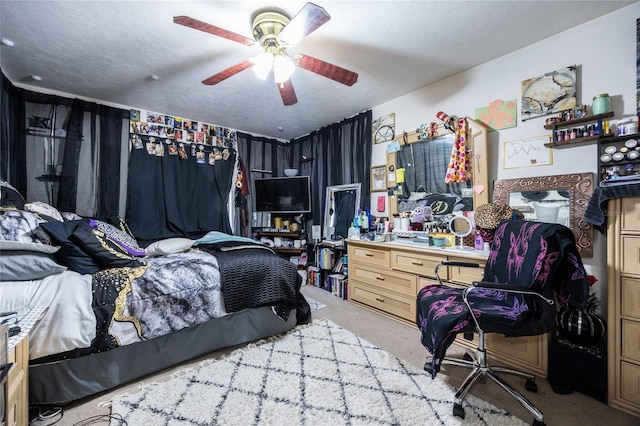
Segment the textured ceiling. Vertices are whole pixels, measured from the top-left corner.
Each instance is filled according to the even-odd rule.
[[[284,107],[274,81],[261,81],[248,69],[214,86],[203,86],[202,80],[226,68],[256,55],[260,50],[173,23],[173,16],[186,15],[252,38],[251,21],[257,11],[276,9],[292,16],[307,2],[299,1],[21,1],[0,0],[0,36],[14,42],[14,47],[0,46],[0,66],[7,77],[18,86],[62,92],[119,106],[134,107],[212,123],[251,133],[289,140],[368,109],[618,9],[634,2],[606,1],[316,1],[332,16],[329,21],[289,50],[289,54],[303,53],[359,73],[357,84],[348,87],[302,69],[297,69],[291,78],[299,103]],[[31,75],[41,75],[42,81],[32,81]],[[152,73],[160,80],[151,80]]]

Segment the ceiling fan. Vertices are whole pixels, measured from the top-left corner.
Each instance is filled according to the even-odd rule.
[[[187,16],[177,16],[173,18],[173,22],[237,42],[245,45],[262,47],[264,52],[254,57],[241,62],[205,79],[201,82],[206,85],[215,85],[244,70],[253,67],[255,73],[265,79],[273,67],[274,78],[285,106],[292,105],[298,102],[290,77],[296,66],[326,77],[343,84],[350,86],[357,82],[358,74],[338,66],[304,54],[297,54],[292,57],[287,54],[286,50],[295,45],[305,37],[327,22],[331,18],[324,8],[308,2],[291,20],[281,12],[269,11],[257,14],[253,20],[253,39],[244,36]]]

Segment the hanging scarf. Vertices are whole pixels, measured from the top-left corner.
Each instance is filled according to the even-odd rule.
[[[455,138],[449,164],[445,178],[445,183],[465,182],[471,178],[470,161],[467,155],[467,147],[466,128],[467,122],[466,118],[460,118],[455,132]]]

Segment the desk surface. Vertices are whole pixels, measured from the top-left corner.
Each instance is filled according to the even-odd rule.
[[[427,253],[449,256],[455,256],[473,259],[487,259],[490,252],[489,250],[475,250],[472,248],[460,248],[456,246],[446,247],[437,247],[414,242],[407,240],[400,240],[385,242],[375,242],[373,241],[348,239],[344,241],[348,244],[369,246],[373,248],[377,247],[382,248],[387,248],[402,247],[403,249]]]

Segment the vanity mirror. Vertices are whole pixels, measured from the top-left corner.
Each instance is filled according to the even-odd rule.
[[[593,233],[592,225],[583,219],[585,211],[594,188],[593,173],[574,173],[570,174],[526,178],[495,180],[493,190],[493,202],[507,204],[511,207],[522,212],[527,220],[533,220],[558,223],[568,226],[573,232],[576,238],[576,244],[582,257],[593,257],[592,241]]]
[[[487,147],[487,127],[482,123],[467,117],[467,125],[465,130],[467,150],[471,166],[471,181],[455,184],[445,184],[445,177],[455,140],[454,134],[442,126],[438,126],[438,137],[424,141],[417,131],[402,134],[395,139],[400,145],[400,151],[387,153],[387,181],[390,191],[400,188],[403,195],[389,195],[389,215],[410,210],[425,203],[431,207],[434,214],[442,214],[449,213],[453,210],[473,210],[474,206],[489,203],[489,192]]]
[[[329,239],[340,235],[343,239],[348,237],[348,230],[360,206],[360,199],[361,183],[330,186],[326,188],[324,224],[323,237]]]
[[[451,233],[455,235],[458,242],[457,247],[464,250],[474,250],[474,247],[469,247],[464,245],[464,238],[468,236],[472,233],[474,229],[474,225],[468,217],[460,215],[455,215],[449,222],[449,229]]]

